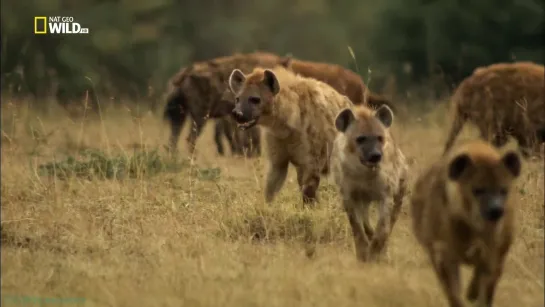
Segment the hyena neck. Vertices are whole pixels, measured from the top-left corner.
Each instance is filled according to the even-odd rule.
[[[286,99],[287,93],[281,90],[272,102],[273,103],[270,114],[262,115],[262,119],[260,121],[262,126],[269,129],[274,134],[280,134],[284,135],[289,132],[297,131],[301,130],[301,123],[300,110],[293,100]]]
[[[294,131],[282,120],[280,118],[268,115],[269,116],[262,116],[259,122],[260,126],[266,129],[269,133],[277,138],[283,139],[289,137]]]

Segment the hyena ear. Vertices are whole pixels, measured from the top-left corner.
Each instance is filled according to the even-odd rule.
[[[347,108],[347,109],[342,110],[337,116],[335,120],[335,125],[336,129],[340,132],[345,132],[346,130],[349,126],[355,119],[355,117],[351,109]]]
[[[388,128],[392,125],[394,116],[392,111],[391,108],[384,104],[377,109],[375,113],[375,117],[387,128]]]
[[[448,177],[452,180],[458,180],[461,176],[472,164],[471,158],[467,154],[463,153],[455,157],[450,163],[448,169]]]
[[[507,151],[509,152],[505,153],[502,159],[502,162],[504,165],[514,177],[518,177],[520,174],[522,165],[520,157],[516,152],[512,151]]]
[[[246,78],[242,71],[238,69],[234,69],[231,74],[228,81],[229,86],[230,90],[234,93],[238,93],[246,79]]]
[[[292,60],[292,59],[291,55],[288,55],[280,59],[280,65],[286,68],[289,68],[291,64]]]
[[[279,92],[280,88],[278,80],[276,76],[272,71],[268,69],[264,71],[264,79],[263,81],[266,86],[270,89],[273,95],[273,96],[277,94]]]

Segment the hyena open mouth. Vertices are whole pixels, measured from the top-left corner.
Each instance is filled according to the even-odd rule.
[[[244,130],[250,129],[251,128],[257,124],[257,119],[253,119],[249,121],[244,123],[239,123],[237,124],[239,129]]]
[[[379,170],[380,166],[380,163],[373,163],[366,160],[367,159],[360,158],[360,163],[364,166],[371,170],[371,171],[375,171]]]

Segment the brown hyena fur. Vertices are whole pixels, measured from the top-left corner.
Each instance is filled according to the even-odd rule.
[[[501,277],[505,259],[513,239],[514,216],[517,200],[514,189],[515,183],[521,172],[522,159],[515,150],[493,148],[491,144],[482,140],[475,140],[455,147],[435,163],[416,180],[411,199],[411,211],[414,234],[427,253],[446,296],[451,307],[463,307],[459,270],[461,264],[471,265],[474,269],[473,276],[465,297],[472,302],[477,301],[478,306],[491,306],[497,283]]]
[[[332,174],[339,189],[343,206],[346,212],[353,234],[357,258],[361,261],[365,261],[375,258],[383,251],[401,209],[403,198],[406,192],[406,179],[408,168],[405,156],[395,142],[389,130],[393,122],[394,115],[391,109],[384,104],[375,111],[365,106],[358,106],[353,109],[346,109],[340,112],[336,118],[335,125],[339,133],[335,139],[331,161]],[[371,227],[369,220],[369,209],[371,202],[378,202],[379,217],[375,230]]]
[[[540,132],[545,126],[545,95],[544,66],[528,62],[519,62],[517,63],[501,63],[475,69],[473,74],[462,82],[453,95],[451,103],[453,122],[445,147],[445,153],[452,147],[465,122],[470,121],[478,127],[482,138],[498,146],[504,145],[509,134],[518,141],[524,155],[528,156],[539,147],[540,139]]]
[[[329,157],[336,132],[334,124],[335,117],[342,109],[353,106],[351,101],[327,84],[317,80],[296,75],[282,67],[277,67],[272,70],[258,68],[248,75],[239,70],[234,70],[231,75],[229,81],[230,88],[237,98],[233,115],[242,129],[258,125],[265,128],[265,141],[267,148],[269,166],[265,189],[265,198],[267,202],[271,202],[284,183],[290,163],[295,166],[297,173],[297,179],[304,203],[312,203],[316,201],[316,192],[320,182],[320,175],[329,173]]]
[[[285,56],[281,65],[296,73],[309,78],[313,78],[326,83],[331,86],[341,94],[347,96],[355,105],[366,104],[375,109],[385,104],[395,111],[395,109],[391,102],[384,97],[371,92],[364,83],[362,79],[359,75],[352,71],[339,65],[326,63],[304,61]]]
[[[202,62],[197,62],[183,69],[171,79],[172,89],[167,98],[167,103],[164,113],[164,118],[170,122],[171,130],[169,149],[175,152],[182,127],[188,115],[192,118],[192,126],[191,131],[187,139],[190,152],[194,151],[196,141],[209,117],[216,119],[230,114],[235,102],[222,99],[227,87],[227,80],[231,72],[235,69],[250,72],[256,67],[273,67],[281,62],[281,58],[273,54],[260,52],[246,54],[235,54],[231,56],[222,57]],[[221,144],[216,144],[219,152]]]

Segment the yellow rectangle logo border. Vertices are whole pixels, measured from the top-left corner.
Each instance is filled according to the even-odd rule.
[[[47,34],[47,17],[41,16],[39,17],[34,17],[34,34]],[[40,21],[43,20],[44,28],[44,30],[42,31],[38,31],[38,21]]]

